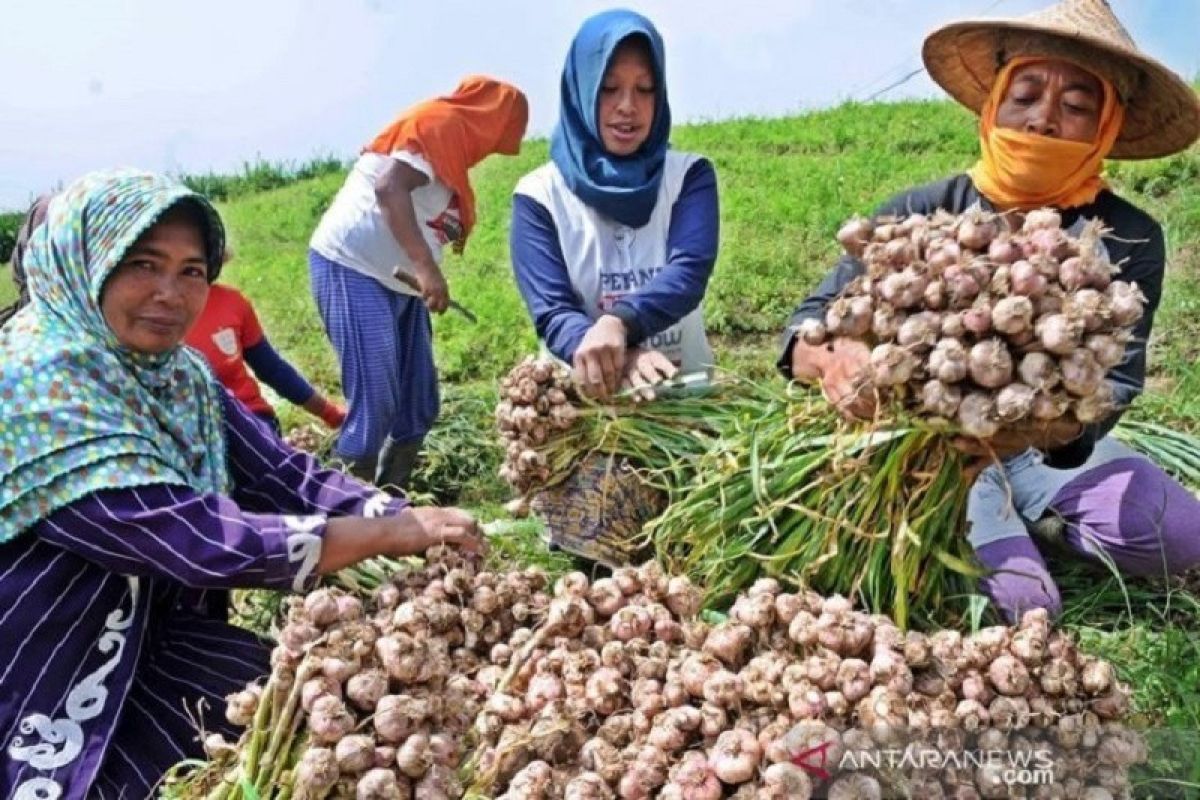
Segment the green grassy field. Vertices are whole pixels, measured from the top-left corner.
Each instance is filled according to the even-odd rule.
[[[835,256],[834,230],[850,214],[867,212],[893,192],[964,169],[975,159],[976,141],[971,118],[959,108],[939,101],[849,106],[783,119],[748,119],[677,127],[673,146],[702,153],[715,162],[721,189],[723,247],[704,307],[722,365],[751,376],[770,376],[774,368],[775,338],[793,304],[816,282]],[[421,477],[424,489],[490,514],[506,496],[493,475],[498,455],[489,430],[495,380],[535,346],[535,337],[512,280],[507,245],[509,194],[518,177],[547,158],[546,142],[530,142],[518,158],[492,158],[474,171],[481,221],[463,256],[449,258],[446,268],[453,295],[480,316],[476,326],[451,313],[435,321],[437,355],[447,395],[442,421],[429,442],[434,457]],[[1064,579],[1068,621],[1092,646],[1113,658],[1136,687],[1138,705],[1149,720],[1200,730],[1200,601],[1187,591],[1128,584],[1076,571]],[[306,259],[307,238],[342,180],[335,172],[221,203],[237,256],[223,277],[253,298],[272,341],[317,384],[337,393],[337,370],[310,295]],[[1132,413],[1194,430],[1200,422],[1200,147],[1160,162],[1114,164],[1109,173],[1115,189],[1154,214],[1166,226],[1170,256],[1166,290],[1151,345],[1151,388]],[[282,408],[285,425],[304,421],[304,413]],[[0,274],[0,303],[12,293],[8,281]],[[1178,776],[1197,783],[1200,774]]]

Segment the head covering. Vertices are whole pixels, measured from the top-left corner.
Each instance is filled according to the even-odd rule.
[[[551,139],[551,156],[572,192],[591,207],[623,224],[636,228],[646,224],[656,204],[668,145],[671,121],[665,78],[664,46],[660,35],[648,19],[632,11],[612,10],[595,15],[584,22],[571,44],[562,75],[559,121]],[[604,149],[597,118],[599,92],[613,53],[622,42],[632,36],[644,36],[650,51],[656,91],[654,117],[648,138],[635,153],[628,156],[612,156]]]
[[[2,325],[28,303],[29,298],[24,275],[23,262],[24,254],[33,231],[44,222],[51,195],[47,194],[36,198],[28,210],[18,230],[11,256],[11,272],[18,296],[13,304],[0,310],[0,325]]]
[[[930,76],[959,102],[979,114],[992,89],[1000,68],[1015,56],[1040,56],[1068,60],[1112,83],[1125,110],[1125,123],[1109,156],[1115,159],[1144,159],[1168,155],[1185,149],[1200,136],[1200,99],[1193,88],[1165,66],[1140,52],[1105,0],[1067,0],[1023,18],[970,20],[949,24],[928,35],[921,53]]]
[[[1000,71],[990,96],[981,112],[981,160],[968,172],[979,191],[1002,209],[1031,209],[1046,206],[1069,208],[1091,203],[1106,185],[1101,175],[1104,159],[1110,151],[1122,127],[1124,113],[1113,86],[1104,78],[1097,76],[1103,91],[1096,136],[1092,142],[1074,141],[996,126],[996,116],[1018,68],[1047,60],[1039,57],[1019,57],[1013,59]]]
[[[453,93],[414,105],[403,112],[365,147],[363,151],[387,155],[403,150],[421,155],[430,163],[437,178],[454,192],[458,200],[463,236],[453,245],[460,253],[476,221],[475,197],[467,171],[492,153],[514,155],[518,153],[528,120],[528,105],[524,94],[513,85],[484,76],[472,75],[463,79]]]
[[[103,317],[100,301],[105,282],[131,245],[169,209],[182,202],[194,204],[202,213],[210,277],[219,269],[224,236],[218,216],[206,199],[173,180],[140,171],[125,170],[87,174],[51,201],[45,223],[34,231],[24,261],[32,302],[0,331],[0,403],[5,419],[0,428],[0,542],[11,539],[51,512],[97,490],[163,483],[188,486],[200,492],[225,492],[227,483],[219,388],[199,354],[183,346],[161,355],[136,354],[121,345]]]

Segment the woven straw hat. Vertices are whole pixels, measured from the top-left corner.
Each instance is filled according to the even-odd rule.
[[[1109,157],[1140,160],[1168,155],[1185,149],[1200,136],[1200,101],[1195,90],[1167,67],[1140,52],[1105,0],[1064,0],[1049,8],[1021,18],[967,20],[942,26],[927,37],[921,54],[930,76],[960,103],[979,113],[990,93],[999,68],[1013,56],[1046,56],[1070,61],[1111,81],[1126,106],[1124,125]]]

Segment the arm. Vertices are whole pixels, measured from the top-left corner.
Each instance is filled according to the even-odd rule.
[[[409,164],[392,158],[375,181],[375,196],[390,231],[412,264],[424,298],[431,311],[438,313],[445,311],[449,300],[448,286],[432,253],[422,234],[411,196],[412,191],[429,183],[430,177]]]
[[[303,589],[312,581],[327,530],[325,517],[268,515],[242,511],[231,499],[217,495],[201,495],[186,487],[159,485],[130,489],[98,491],[60,509],[37,525],[36,534],[113,572],[170,579],[188,587],[211,589],[246,587]]]
[[[799,340],[797,334],[798,326],[807,319],[823,319],[827,308],[853,279],[865,273],[865,267],[859,260],[844,253],[822,280],[814,292],[804,299],[793,311],[781,339],[781,354],[776,364],[777,368],[784,377],[807,382],[815,382],[831,368],[830,359],[837,359],[838,355],[825,346],[814,347]],[[891,213],[900,201],[898,197],[878,209],[876,215]]]
[[[258,587],[304,589],[316,574],[332,571],[372,555],[419,553],[432,542],[443,541],[473,549],[478,546],[474,521],[458,509],[417,508],[333,470],[324,469],[310,455],[290,448],[258,422],[226,391],[222,395],[229,471],[234,487],[230,496],[197,493],[188,487],[159,485],[96,492],[57,511],[37,526],[38,535],[117,573],[165,577],[195,588]]]
[[[385,516],[395,514],[408,504],[406,500],[393,498],[340,472],[325,468],[309,454],[291,448],[262,425],[228,393],[222,393],[227,449],[227,460],[233,485],[231,497],[243,510],[268,513],[321,514],[332,516]]]
[[[1163,279],[1165,271],[1165,242],[1161,227],[1155,224],[1150,230],[1139,236],[1129,237],[1143,240],[1131,246],[1118,279],[1136,283],[1146,297],[1143,316],[1134,328],[1132,340],[1127,344],[1124,360],[1109,372],[1107,377],[1113,387],[1117,411],[1101,422],[1084,426],[1082,434],[1063,446],[1049,450],[1046,455],[1046,465],[1057,468],[1072,468],[1082,465],[1091,454],[1096,442],[1111,431],[1127,408],[1144,390],[1147,359],[1147,347],[1153,325],[1154,317],[1161,300]]]
[[[808,318],[823,319],[827,307],[853,279],[865,272],[864,264],[849,255],[843,255],[810,296],[800,303],[791,316],[782,338],[782,351],[776,367],[787,378],[807,383],[819,383],[827,398],[846,417],[852,419],[870,419],[876,411],[874,394],[863,391],[861,375],[869,360],[870,350],[862,341],[840,337],[820,345],[809,345],[797,336],[798,326]],[[898,202],[894,200],[879,210],[879,214],[888,213],[888,206]]]
[[[453,509],[403,509],[397,515],[373,518],[258,514],[243,511],[230,498],[213,494],[199,494],[184,486],[155,485],[95,492],[55,512],[34,527],[37,535],[116,573],[169,579],[191,588],[210,589],[249,587],[302,590],[310,586],[314,577],[377,555],[404,556],[418,554],[440,540],[474,549],[478,543],[470,517]]]
[[[323,394],[315,389],[296,369],[275,350],[264,335],[257,342],[243,350],[243,357],[256,376],[289,402],[303,408],[324,421],[329,427],[338,427],[345,416],[345,410],[328,400]]]
[[[701,159],[691,165],[685,177],[680,194],[673,206],[667,241],[667,261],[648,284],[617,302],[611,313],[625,323],[628,345],[633,346],[675,324],[701,304],[717,258],[719,241],[719,207],[716,174],[709,160]]]
[[[827,306],[844,290],[848,283],[866,270],[860,261],[848,255],[843,255],[813,293],[796,308],[782,337],[781,355],[776,366],[785,377],[803,381],[819,382],[828,399],[847,417],[865,419],[873,416],[875,409],[874,393],[863,391],[862,371],[869,361],[869,348],[861,341],[839,338],[820,346],[811,346],[799,340],[795,332],[802,321],[812,318],[822,319]],[[946,180],[925,185],[892,197],[875,211],[875,216],[902,216],[912,213],[930,213],[937,208],[960,209],[978,201],[977,193],[967,177],[961,175]]]
[[[544,207],[528,196],[518,194],[514,196],[510,236],[510,250],[515,279],[538,335],[555,356],[568,363],[572,362],[577,347],[593,324],[570,281],[568,270],[560,246],[556,227],[550,214]]]

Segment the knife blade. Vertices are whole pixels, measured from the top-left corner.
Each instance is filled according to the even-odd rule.
[[[415,276],[414,276],[398,268],[393,273],[394,277],[420,293],[421,287]],[[477,316],[466,307],[454,299],[450,299],[449,304],[450,308],[460,313],[469,323],[474,324],[478,322]]]

